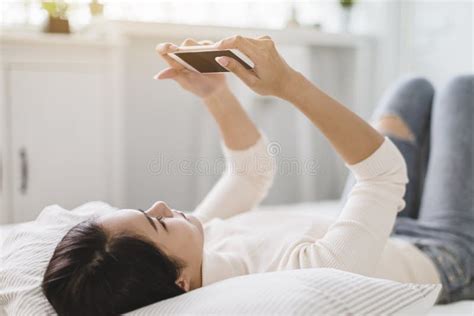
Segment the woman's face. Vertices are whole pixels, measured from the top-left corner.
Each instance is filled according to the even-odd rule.
[[[162,201],[158,201],[152,207],[145,211],[130,209],[123,209],[100,217],[97,221],[109,234],[125,233],[129,232],[143,236],[149,240],[153,241],[158,247],[168,255],[181,259],[191,269],[188,271],[196,271],[201,268],[204,237],[202,223],[195,217],[177,210],[170,209],[166,203]]]

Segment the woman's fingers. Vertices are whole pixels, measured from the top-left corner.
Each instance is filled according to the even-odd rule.
[[[156,50],[159,54],[165,61],[167,64],[176,69],[184,69],[184,66],[179,63],[167,54],[176,51],[177,47],[177,46],[172,43],[166,42],[168,43],[161,43],[156,46]]]
[[[198,46],[211,45],[216,44],[212,41],[208,40],[204,40],[198,41],[192,38],[188,38],[182,42],[181,46]]]
[[[166,68],[154,76],[154,79],[170,79],[175,78],[179,73],[181,71],[174,68]]]
[[[253,61],[258,55],[258,50],[255,44],[247,38],[242,36],[238,35],[236,36],[230,37],[222,40],[216,43],[216,47],[219,49],[237,49],[246,55]]]
[[[243,53],[251,59],[255,64],[257,60],[258,52],[258,47],[256,41],[258,40],[251,39],[238,35],[236,36],[230,37],[222,40],[215,44],[218,49],[237,49]],[[252,70],[248,70],[237,61],[233,58],[221,56],[216,58],[216,60],[219,64],[233,73],[243,81],[247,85],[252,88],[255,87],[259,80],[259,78],[256,73]]]
[[[252,70],[247,70],[235,60],[219,59],[221,64],[228,62],[228,65],[222,65],[234,73],[246,84],[253,90],[259,94],[264,95],[272,95],[284,97],[283,87],[286,87],[286,81],[288,77],[294,74],[294,70],[287,64],[277,51],[275,43],[270,36],[266,35],[258,38],[248,38],[240,36],[236,36],[222,40],[218,44],[218,48],[230,49],[234,48],[238,49],[252,60],[255,66]]]
[[[154,79],[175,79],[177,80],[184,76],[188,76],[187,77],[195,75],[196,73],[192,71],[190,71],[184,68],[185,69],[177,69],[170,67],[162,70],[157,74],[154,77]]]
[[[178,47],[172,43],[168,42],[163,42],[165,43],[159,43],[155,48],[158,53],[162,55],[165,54],[166,54],[171,51],[176,49]]]
[[[216,44],[212,41],[208,40],[203,40],[198,42],[200,46],[201,45],[212,45]]]
[[[181,46],[195,46],[199,45],[198,41],[195,41],[197,40],[190,38],[188,38],[184,40],[181,44]]]
[[[254,87],[259,79],[254,72],[243,67],[239,62],[234,59],[229,57],[222,56],[220,57],[216,57],[216,61],[222,66],[236,75],[250,87]]]

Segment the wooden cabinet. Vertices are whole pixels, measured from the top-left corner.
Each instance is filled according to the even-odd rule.
[[[0,202],[3,222],[15,222],[33,220],[46,205],[57,204],[69,209],[91,200],[99,200],[113,202],[114,188],[114,132],[118,132],[114,123],[114,101],[117,90],[111,77],[116,68],[111,62],[111,53],[107,45],[67,45],[67,39],[58,38],[55,43],[25,44],[12,41],[4,43],[2,49],[6,53],[2,65],[3,81],[2,105],[1,146],[3,171],[3,182]],[[39,52],[39,56],[32,55]]]

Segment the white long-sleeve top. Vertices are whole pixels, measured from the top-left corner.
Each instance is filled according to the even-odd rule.
[[[259,212],[252,211],[265,197],[272,184],[276,168],[275,160],[267,151],[267,139],[263,134],[258,142],[246,150],[236,151],[222,145],[226,161],[226,170],[214,187],[193,213],[204,225],[204,249],[202,267],[203,286],[231,277],[248,274],[291,269],[314,268],[334,268],[350,272],[402,282],[425,283],[440,283],[437,271],[431,260],[417,248],[405,240],[389,238],[398,212],[404,208],[403,197],[407,180],[405,161],[395,146],[387,137],[379,148],[366,159],[356,164],[347,166],[354,175],[357,181],[336,221],[317,214],[295,214],[289,211]]]

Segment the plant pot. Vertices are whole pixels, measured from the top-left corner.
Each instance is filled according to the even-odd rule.
[[[69,21],[66,19],[59,18],[53,17],[50,16],[45,27],[44,31],[47,33],[70,33]]]

